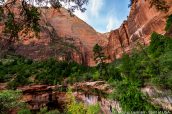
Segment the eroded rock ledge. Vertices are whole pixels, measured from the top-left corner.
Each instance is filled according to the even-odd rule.
[[[52,86],[44,85],[32,85],[28,86],[25,86],[17,88],[23,92],[23,101],[28,103],[31,110],[38,110],[42,107],[47,106],[47,105],[50,101],[54,103],[54,108],[62,109],[59,111],[63,111],[65,108],[66,103],[68,102],[66,98],[66,85],[65,87],[61,85]],[[100,106],[102,111],[103,112],[107,114],[111,113],[111,108],[115,109],[116,111],[121,112],[122,110],[118,101],[107,99],[109,98],[103,97],[102,93],[97,92],[97,93],[93,90],[101,91],[106,94],[110,94],[113,90],[106,82],[102,81],[96,81],[94,82],[85,82],[75,83],[74,85],[70,86],[73,90],[73,94],[78,101],[82,102],[87,105],[99,103]],[[146,86],[140,90],[144,93],[144,94],[148,96],[148,98],[149,102],[153,104],[161,107],[166,110],[172,111],[172,96],[171,91],[165,90],[160,90],[153,86]]]
[[[67,90],[66,86],[58,85],[54,86],[42,85],[32,85],[28,86],[18,87],[18,90],[20,90],[23,92],[23,96],[22,100],[27,103],[29,104],[29,108],[34,111],[38,110],[42,107],[46,106],[50,103],[48,102],[52,102],[54,106],[51,108],[57,108],[61,110],[59,111],[63,111],[65,109],[65,105],[67,104],[66,90]],[[112,90],[108,84],[107,84],[103,81],[97,81],[95,82],[85,82],[75,83],[74,85],[70,86],[74,92],[73,93],[73,94],[78,101],[82,102],[86,105],[97,104],[97,102],[100,106],[103,113],[110,113],[112,108],[118,110],[116,111],[121,112],[121,109],[119,105],[119,102],[111,100],[109,100],[101,95],[99,92],[103,92],[105,94],[109,94],[113,91]],[[99,91],[98,93],[95,92]]]

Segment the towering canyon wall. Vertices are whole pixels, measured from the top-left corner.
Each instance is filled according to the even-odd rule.
[[[50,41],[51,39],[49,35],[44,28],[50,28],[46,26],[47,21],[52,27],[53,27],[56,33],[57,37],[55,37],[57,42],[61,40],[57,38],[67,39],[71,39],[70,42],[72,42],[79,52],[72,52],[72,58],[70,59],[73,59],[79,63],[87,65],[94,65],[93,54],[92,50],[94,45],[100,41],[98,40],[104,38],[91,27],[86,23],[75,16],[71,16],[69,12],[66,9],[62,8],[60,10],[56,10],[52,8],[47,8],[49,9],[42,9],[41,22],[42,27],[40,35],[40,39],[36,38],[33,40],[31,39],[21,42],[26,45],[22,45],[17,48],[17,53],[21,54],[27,57],[30,57],[34,59],[46,59],[50,57],[52,57],[55,52],[52,51],[55,51],[49,48],[54,44],[51,43],[54,43]],[[51,29],[50,32],[54,32]],[[66,48],[66,50],[71,50],[67,48]],[[30,47],[30,44],[34,44],[32,45]],[[58,48],[58,46],[54,48]],[[62,48],[61,51],[63,50]]]
[[[41,27],[40,38],[33,38],[33,32],[29,32],[29,34],[24,34],[22,33],[19,35],[21,40],[15,44],[16,53],[35,60],[39,60],[46,59],[55,55],[63,51],[70,50],[66,54],[72,54],[72,59],[79,63],[91,66],[95,65],[93,54],[92,50],[95,44],[98,43],[104,47],[107,55],[110,58],[108,62],[114,61],[116,59],[121,57],[123,53],[130,53],[133,48],[137,47],[137,41],[144,45],[148,45],[150,41],[150,36],[153,31],[162,34],[166,33],[164,30],[166,22],[166,19],[168,15],[172,14],[172,0],[166,0],[170,7],[169,12],[165,13],[157,10],[154,6],[150,7],[149,0],[134,0],[137,1],[133,3],[127,20],[123,22],[119,29],[114,30],[109,33],[102,34],[97,32],[91,27],[86,23],[75,16],[71,16],[68,11],[63,8],[56,10],[52,8],[39,8],[42,12],[40,21]],[[65,47],[65,43],[61,45],[58,45],[53,48],[55,40],[57,42],[64,41],[61,39],[68,39],[68,42],[74,44],[78,51],[73,51]],[[2,32],[4,28],[3,24],[0,22],[0,38],[3,37]],[[56,36],[53,42],[51,36],[52,36],[56,33]],[[62,57],[58,57],[58,59],[64,59],[62,55]],[[13,8],[15,9],[17,15],[17,8]],[[16,19],[17,21],[17,16]]]
[[[121,57],[123,53],[130,53],[132,49],[137,47],[137,42],[138,42],[144,45],[148,45],[150,42],[150,37],[152,33],[152,32],[156,32],[160,34],[164,34],[165,33],[165,29],[166,21],[168,15],[172,14],[172,0],[166,0],[168,5],[170,6],[169,12],[165,12],[159,11],[153,6],[154,7],[150,7],[150,0],[135,0],[131,7],[130,13],[127,20],[123,22],[119,29],[118,29],[111,31],[109,36],[108,39],[109,42],[107,46],[107,52],[110,57],[111,61],[116,60],[114,59],[119,58]]]
[[[58,56],[58,59],[63,60],[65,59],[66,54],[70,54],[71,53],[72,58],[68,58],[68,59],[72,59],[78,62],[79,63],[87,65],[95,65],[95,63],[93,59],[93,54],[92,50],[94,45],[104,38],[102,34],[96,32],[93,28],[83,21],[77,17],[75,16],[71,16],[69,12],[66,9],[62,8],[58,9],[48,8],[40,8],[41,12],[40,23],[41,27],[41,31],[39,34],[39,38],[35,37],[33,32],[31,31],[27,33],[21,32],[19,34],[19,38],[20,40],[15,43],[15,52],[18,54],[34,60],[43,60],[52,57],[59,54],[60,53],[62,53],[62,56]],[[0,40],[4,39],[3,38],[3,32],[4,28],[3,23],[0,23]],[[16,14],[18,15],[19,10],[18,12],[17,5],[20,3],[16,3],[16,7],[13,8]],[[75,49],[71,49],[72,45],[77,48]],[[2,45],[6,44],[2,41],[1,42],[1,46]],[[18,20],[17,15],[14,19]],[[63,57],[63,51],[65,52]],[[0,53],[1,55],[1,50]]]

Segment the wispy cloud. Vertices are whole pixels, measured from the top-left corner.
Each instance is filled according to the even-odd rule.
[[[81,19],[85,21],[89,21],[88,18],[93,17],[91,18],[95,18],[94,19],[99,17],[99,15],[101,12],[103,6],[104,0],[90,0],[88,5],[86,6],[86,10],[87,9],[85,13],[83,13],[79,11],[77,11],[77,10],[73,13]]]
[[[81,19],[86,22],[88,22],[88,17],[87,13],[84,13],[80,11],[76,10],[74,13],[75,15]]]
[[[108,31],[112,30],[114,23],[114,21],[112,17],[111,16],[108,20],[108,23],[106,27],[107,31]]]
[[[123,21],[127,16],[129,11],[127,5],[128,7],[128,0],[90,0],[86,8],[87,9],[85,13],[81,13],[80,11],[76,11],[74,14],[84,21],[91,25],[92,27],[96,29],[96,31],[101,32],[101,33],[108,32],[117,28],[119,28],[119,27]],[[124,4],[126,5],[126,8],[123,8],[121,10],[121,6],[122,8]]]
[[[104,0],[90,0],[89,2],[89,6],[90,12],[92,15],[93,16],[97,16],[95,17],[99,16],[99,14],[103,6],[103,4]]]
[[[108,32],[119,27],[121,23],[122,22],[115,17],[111,16],[110,16],[108,17],[107,18],[107,24],[106,29]]]

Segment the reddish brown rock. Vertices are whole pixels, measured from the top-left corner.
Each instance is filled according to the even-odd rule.
[[[166,0],[168,5],[170,6],[169,12],[165,13],[167,12],[158,11],[154,6],[152,7],[150,7],[149,0],[137,0],[137,2],[134,2],[132,6],[131,7],[130,13],[128,17],[127,21],[124,21],[120,28],[112,31],[111,32],[108,39],[109,42],[107,46],[108,47],[107,50],[109,56],[112,61],[116,59],[116,58],[120,58],[124,52],[129,54],[132,49],[137,47],[137,42],[139,42],[144,45],[148,45],[150,42],[150,34],[151,36],[152,32],[156,32],[160,34],[165,34],[165,30],[166,20],[168,15],[172,14],[172,1],[170,0]]]
[[[75,83],[72,87],[73,90],[82,90],[89,93],[89,91],[92,95],[93,94],[95,93],[90,90],[97,90],[102,92],[106,94],[109,94],[113,92],[112,87],[111,89],[110,85],[103,81],[96,81],[92,82],[81,82]]]
[[[58,37],[56,41],[60,40],[58,38],[69,38],[73,39],[73,43],[77,48],[80,52],[80,54],[73,52],[73,59],[79,63],[87,64],[92,65],[94,64],[92,50],[93,46],[97,43],[98,43],[98,39],[101,37],[94,29],[84,22],[75,16],[71,16],[64,8],[59,9],[61,10],[56,10],[52,8],[47,8],[49,9],[42,9],[41,8],[42,12],[41,18],[42,28],[49,28],[51,27],[47,27],[45,23],[47,23],[47,22],[53,26]],[[43,59],[47,59],[48,57],[52,57],[54,54],[53,50],[50,48],[52,45],[51,40],[48,33],[43,29],[42,30],[40,34],[40,39],[34,38],[27,40],[26,36],[22,36],[25,40],[21,43],[24,45],[18,45],[17,50],[16,52],[27,57],[29,57],[32,59],[38,60]],[[54,31],[49,31],[52,32]]]
[[[123,22],[119,29],[114,30],[109,33],[102,34],[98,33],[91,27],[83,21],[75,16],[72,17],[68,12],[68,11],[63,8],[59,10],[55,10],[52,8],[40,8],[42,11],[40,25],[41,23],[41,29],[40,38],[33,38],[34,36],[33,32],[29,32],[29,34],[20,33],[20,38],[23,41],[16,43],[16,53],[35,60],[40,60],[49,58],[54,56],[60,52],[68,50],[66,54],[71,54],[71,58],[79,63],[91,66],[95,65],[93,58],[93,54],[92,50],[94,45],[97,43],[101,44],[104,48],[106,55],[110,58],[107,62],[115,61],[114,60],[121,57],[123,53],[130,53],[133,48],[137,47],[137,41],[144,45],[148,45],[150,41],[150,36],[153,31],[163,34],[166,32],[164,30],[166,22],[166,19],[168,15],[172,14],[172,4],[171,0],[166,0],[170,7],[169,12],[165,13],[160,11],[157,11],[155,7],[150,7],[149,0],[137,0],[137,2],[134,2],[132,6],[127,20]],[[65,40],[70,38],[70,43],[74,44],[77,50],[73,51],[61,45],[59,45],[54,48],[54,44],[52,44],[52,38],[50,38],[50,34],[54,34],[54,33],[58,36],[54,38],[57,42]],[[0,22],[0,33],[2,33],[3,28],[3,24]],[[66,58],[65,56],[57,56],[61,60]],[[16,10],[17,13],[17,9]]]
[[[23,95],[22,96],[22,101],[27,103],[28,108],[32,110],[33,111],[37,111],[41,108],[46,107],[44,106],[49,106],[49,107],[58,109],[60,111],[64,111],[67,103],[69,102],[67,96],[65,95],[67,95],[65,91],[63,92],[59,91],[63,88],[61,85],[52,86],[44,85],[28,85],[30,86],[26,86],[18,87],[17,89],[22,91]],[[84,82],[76,83],[73,85],[71,87],[74,92],[73,93],[77,101],[82,102],[86,105],[88,105],[99,104],[101,109],[104,113],[109,114],[110,112],[111,107],[119,112],[122,110],[119,105],[119,102],[115,101],[116,100],[111,100],[103,97],[102,94],[94,92],[96,90],[107,94],[112,93],[112,89],[110,87],[106,82],[102,81],[97,81],[93,82]],[[53,103],[53,105],[48,105],[49,103]],[[78,92],[78,90],[82,90],[82,92]]]
[[[152,86],[147,86],[141,89],[142,93],[146,95],[150,98],[149,101],[149,103],[150,101],[153,105],[162,107],[164,110],[172,111],[172,98],[171,94],[172,94],[170,90],[166,90],[166,89],[161,90],[156,87]]]
[[[79,63],[81,63],[87,65],[94,65],[93,54],[92,50],[94,45],[99,42],[99,40],[103,39],[103,36],[99,33],[96,32],[93,28],[83,21],[75,16],[71,16],[69,12],[66,9],[62,8],[58,9],[60,10],[56,10],[52,8],[40,8],[41,12],[41,18],[40,23],[41,27],[40,38],[35,38],[33,32],[25,33],[22,30],[19,34],[20,38],[19,36],[20,42],[16,42],[16,53],[17,53],[31,59],[38,60],[46,59],[55,55],[55,51],[54,50],[63,49],[60,51],[66,51],[65,48],[59,46],[59,45],[54,49],[53,47],[52,49],[53,45],[52,37],[50,37],[50,34],[56,34],[56,36],[54,37],[57,42],[59,42],[62,40],[70,39],[70,43],[74,44],[78,51],[72,52],[72,59],[73,59]],[[4,28],[3,29],[3,25],[1,22],[0,29],[0,34]],[[19,11],[17,11],[15,7],[13,11],[15,11],[17,15]],[[58,57],[58,59],[63,59],[63,57]],[[17,17],[16,15],[16,21],[18,18]]]
[[[3,90],[5,90],[7,86],[7,83],[0,83],[0,91]]]

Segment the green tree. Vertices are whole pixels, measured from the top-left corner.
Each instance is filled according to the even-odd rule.
[[[21,92],[19,91],[5,90],[3,91],[1,91],[0,94],[0,114],[5,114],[10,113],[8,112],[12,109],[18,108],[22,108],[24,105],[23,103],[19,101],[21,97]]]
[[[103,50],[103,48],[98,44],[96,44],[93,48],[94,55],[94,59],[97,64],[99,68],[100,76],[102,76],[103,68],[104,68],[106,73],[107,73],[107,69],[105,67],[105,61],[107,58],[104,53]]]

